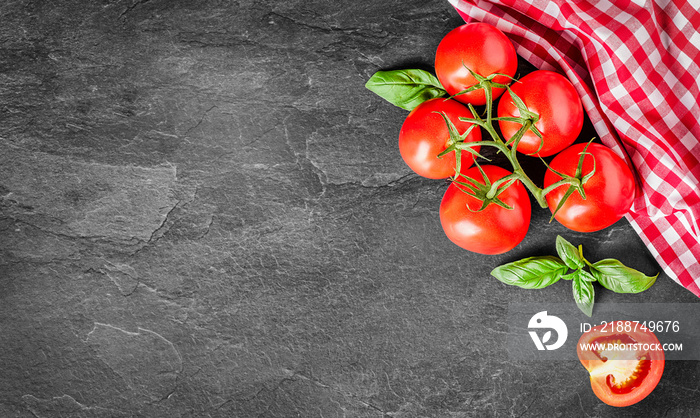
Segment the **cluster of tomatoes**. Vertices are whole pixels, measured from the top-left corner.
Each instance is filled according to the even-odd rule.
[[[500,254],[510,250],[520,243],[527,234],[531,216],[530,194],[534,195],[541,207],[549,207],[557,221],[574,231],[591,232],[611,226],[629,211],[635,194],[635,178],[626,163],[609,148],[599,143],[574,143],[582,131],[584,113],[580,98],[571,82],[557,72],[538,70],[514,81],[518,58],[512,43],[502,31],[486,23],[469,23],[454,29],[441,40],[435,55],[435,74],[449,97],[429,98],[409,112],[399,132],[399,148],[402,158],[413,171],[428,179],[453,179],[440,204],[440,222],[448,238],[463,249],[483,254]],[[513,171],[496,165],[480,163],[480,148],[487,144],[483,126],[475,127],[473,122],[483,118],[475,114],[476,108],[484,106],[497,124],[505,143],[519,154],[544,158],[552,156],[541,189],[527,178],[517,161],[513,161]],[[462,141],[461,152],[444,152]],[[479,190],[486,190],[487,199],[480,198]],[[496,132],[494,127],[486,133]]]

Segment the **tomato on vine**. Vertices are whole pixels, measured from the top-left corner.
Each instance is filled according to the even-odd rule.
[[[410,112],[404,121],[399,133],[399,151],[404,161],[413,171],[421,176],[432,179],[442,179],[456,175],[456,153],[452,152],[439,156],[451,143],[454,137],[450,135],[450,128],[443,116],[447,117],[459,134],[465,133],[470,129],[471,123],[461,121],[460,118],[472,118],[473,115],[469,109],[455,100],[442,98],[435,98],[423,102]],[[462,151],[460,159],[461,171],[466,169],[473,164],[474,154],[467,151]],[[464,140],[468,142],[481,141],[481,133],[478,127],[473,127]],[[479,147],[475,147],[474,151],[478,153]]]
[[[545,157],[553,155],[568,147],[576,140],[582,129],[584,118],[584,113],[581,101],[572,83],[562,75],[552,71],[542,70],[537,70],[523,77],[511,86],[511,91],[516,97],[506,93],[500,99],[497,110],[500,129],[506,139],[512,138],[523,124],[512,120],[520,118],[534,125],[535,129],[527,130],[519,141],[516,149],[522,153],[539,157]],[[524,105],[528,111],[519,109]]]
[[[466,250],[482,254],[500,254],[511,250],[523,240],[527,233],[531,217],[531,208],[529,196],[525,188],[519,181],[514,179],[511,172],[495,165],[483,165],[473,167],[465,171],[462,177],[451,183],[444,195],[439,210],[441,224],[446,235],[452,242]]]
[[[505,85],[509,84],[517,69],[517,55],[513,45],[504,33],[494,26],[484,23],[476,22],[460,26],[450,31],[439,43],[435,56],[435,71],[437,77],[447,93],[463,103],[470,103],[477,106],[486,104],[488,99],[484,89],[475,89],[463,94],[456,95],[480,83],[472,72],[483,77],[487,77],[498,74],[491,80],[504,86],[493,88],[492,99],[497,97],[505,91]]]
[[[550,189],[545,197],[548,205],[556,220],[569,229],[580,232],[594,232],[605,228],[615,223],[629,211],[635,196],[635,180],[632,172],[623,159],[606,146],[598,143],[582,143],[573,145],[556,155],[550,164],[544,179],[545,190]],[[583,178],[580,185],[563,184],[557,185],[565,176]],[[562,199],[567,199],[562,204]]]
[[[403,124],[399,136],[399,150],[406,164],[419,175],[433,179],[450,178],[454,180],[441,202],[441,221],[448,237],[458,245],[475,252],[493,254],[508,251],[520,242],[526,234],[530,217],[529,192],[540,207],[551,209],[554,219],[573,230],[583,232],[597,231],[613,224],[629,211],[636,192],[634,175],[625,162],[605,146],[598,144],[571,145],[581,133],[584,116],[580,100],[572,84],[563,76],[550,71],[535,71],[509,87],[517,68],[518,58],[510,40],[497,27],[484,23],[469,23],[453,29],[441,41],[435,54],[435,75],[419,69],[381,71],[374,74],[365,86],[388,101],[410,112]],[[530,178],[518,159],[519,153],[542,157],[556,155],[549,165],[542,189]],[[507,180],[489,178],[497,168],[487,166],[470,168],[483,147],[495,148],[496,153],[506,157],[512,168],[498,174]],[[465,178],[460,174],[478,169],[485,183]],[[495,99],[508,89],[494,110]],[[484,111],[475,111],[477,105],[485,105]],[[505,197],[521,202],[511,204]],[[497,187],[487,190],[493,182]],[[497,119],[501,129],[494,126]]]

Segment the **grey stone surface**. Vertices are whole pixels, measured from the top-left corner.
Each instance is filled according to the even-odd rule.
[[[431,67],[433,53],[441,37],[462,22],[447,1],[326,2],[110,0],[41,2],[22,0],[0,3],[0,417],[426,417],[541,416],[698,416],[698,362],[669,362],[659,387],[645,402],[619,411],[600,403],[590,390],[586,371],[577,363],[550,364],[513,362],[503,351],[508,302],[571,302],[571,289],[563,284],[535,292],[509,288],[488,275],[496,265],[531,255],[553,253],[556,234],[583,245],[591,259],[614,257],[651,275],[660,270],[626,220],[600,233],[578,235],[548,221],[548,212],[535,207],[530,233],[519,247],[499,257],[467,253],[447,241],[440,227],[437,208],[447,183],[419,178],[401,162],[396,137],[405,114],[364,89],[364,83],[377,69]],[[662,274],[651,290],[635,296],[598,291],[597,302],[698,302],[696,298]]]

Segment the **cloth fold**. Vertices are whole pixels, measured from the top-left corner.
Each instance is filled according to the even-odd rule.
[[[467,23],[473,20],[492,24],[508,35],[520,56],[538,68],[557,71],[566,75],[573,83],[582,99],[583,105],[601,141],[627,160],[636,170],[640,180],[641,190],[627,218],[666,274],[700,298],[700,103],[700,1],[662,0],[571,1],[563,0],[448,0]]]

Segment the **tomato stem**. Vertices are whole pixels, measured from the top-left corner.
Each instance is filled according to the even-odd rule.
[[[468,104],[468,108],[474,116],[470,118],[458,118],[462,121],[470,123],[484,129],[492,139],[473,142],[465,142],[466,135],[452,135],[453,140],[449,148],[444,151],[442,155],[449,152],[456,152],[458,159],[461,151],[466,150],[476,157],[483,157],[472,148],[476,147],[489,146],[495,148],[507,158],[512,168],[512,175],[505,178],[491,186],[489,192],[484,196],[487,201],[493,199],[514,181],[519,180],[528,189],[539,205],[543,208],[549,208],[545,196],[550,192],[562,186],[569,186],[567,192],[559,204],[559,208],[575,190],[585,199],[583,184],[595,173],[595,161],[593,170],[584,176],[582,172],[583,159],[586,154],[586,149],[582,152],[575,176],[569,176],[554,172],[563,179],[543,189],[537,186],[530,178],[522,167],[518,158],[517,146],[527,131],[531,131],[542,139],[542,135],[535,125],[539,119],[539,115],[528,109],[524,102],[506,85],[494,82],[493,75],[489,77],[484,77],[469,70],[472,75],[478,80],[478,84],[471,87],[467,91],[483,88],[486,101],[485,108],[485,119],[481,117],[472,104]],[[506,88],[513,102],[520,111],[520,117],[493,118],[493,107],[494,103],[493,88]],[[512,137],[505,141],[494,127],[494,120],[504,120],[517,123],[522,125]],[[449,126],[454,129],[453,124],[444,116]],[[538,153],[545,142],[540,140],[540,148],[534,154]],[[552,169],[542,160],[548,170]],[[457,170],[455,177],[460,174]],[[499,187],[504,183],[506,187]]]

